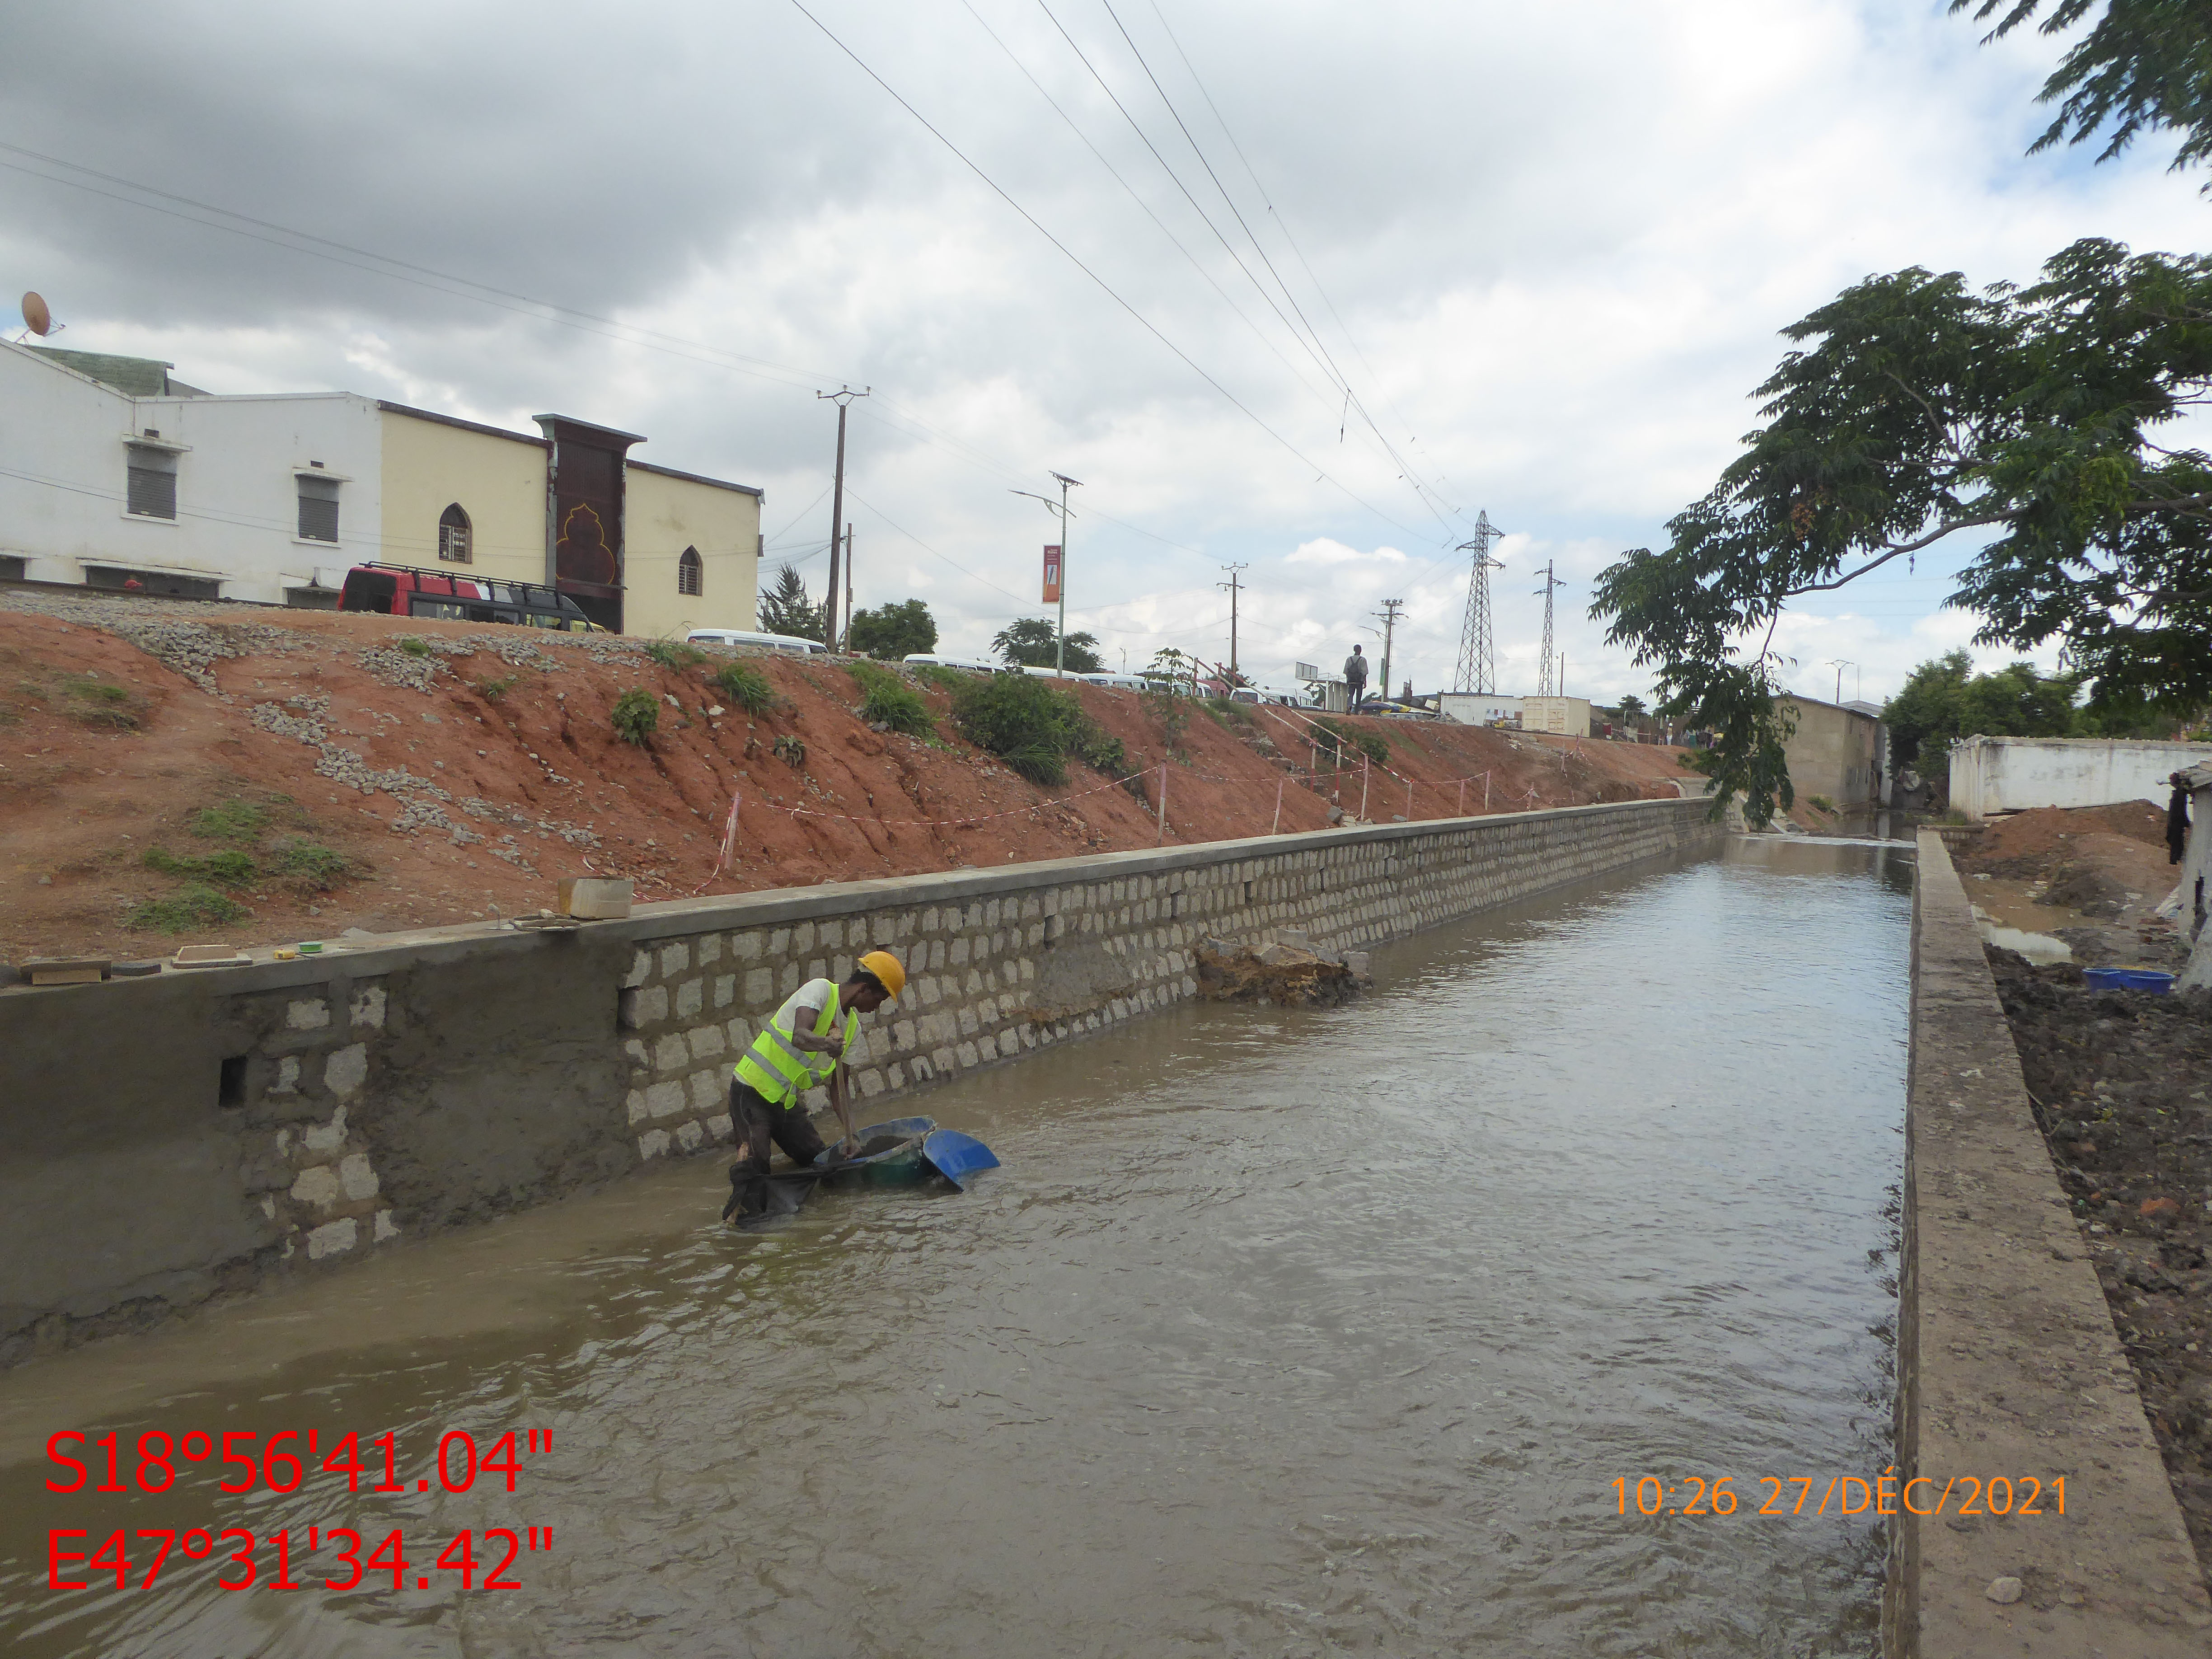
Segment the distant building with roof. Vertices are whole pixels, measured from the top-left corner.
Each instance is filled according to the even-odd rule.
[[[602,625],[626,633],[678,637],[693,627],[752,628],[757,614],[762,490],[636,460],[628,453],[643,437],[558,414],[537,416],[535,435],[347,392],[216,396],[175,380],[167,362],[0,343],[0,425],[9,437],[0,466],[0,577],[315,608],[334,608],[347,569],[369,562],[556,586]]]

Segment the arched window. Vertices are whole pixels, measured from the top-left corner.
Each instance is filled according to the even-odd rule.
[[[687,547],[679,556],[678,574],[679,594],[698,596],[703,592],[703,562],[696,547]]]
[[[458,503],[449,504],[441,514],[439,527],[439,556],[441,561],[465,563],[471,561],[471,526],[468,515]]]

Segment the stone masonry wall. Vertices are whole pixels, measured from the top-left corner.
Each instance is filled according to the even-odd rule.
[[[328,957],[0,994],[0,1358],[147,1321],[295,1266],[348,1259],[388,1243],[541,1202],[655,1160],[727,1143],[729,1069],[780,1002],[807,978],[842,977],[866,949],[889,947],[908,966],[908,988],[894,1008],[862,1024],[867,1051],[853,1074],[862,1108],[1194,996],[1193,949],[1204,937],[1249,942],[1291,927],[1334,949],[1362,946],[1719,839],[1702,800],[1627,803],[1447,822],[1386,826],[659,904],[564,934],[472,927],[388,937]]]
[[[1192,951],[1203,937],[1252,941],[1281,928],[1304,928],[1317,944],[1339,949],[1370,945],[1674,850],[1704,830],[1704,802],[1561,821],[1559,813],[1527,814],[1376,841],[1352,841],[1097,879],[1051,879],[1013,891],[936,903],[888,903],[780,926],[707,931],[638,945],[623,983],[619,1017],[631,1070],[625,1113],[642,1160],[728,1140],[727,1086],[731,1066],[785,998],[809,978],[842,979],[866,950],[887,947],[908,968],[908,992],[881,1021],[864,1024],[868,1054],[852,1076],[861,1104],[1168,1006],[1197,994]]]

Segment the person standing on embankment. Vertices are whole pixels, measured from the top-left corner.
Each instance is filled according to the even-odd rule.
[[[1369,673],[1368,665],[1360,645],[1355,644],[1344,665],[1344,675],[1346,685],[1348,709],[1356,711],[1364,697]]]
[[[731,1087],[731,1121],[739,1157],[731,1169],[732,1194],[721,1214],[725,1221],[759,1214],[766,1209],[771,1141],[801,1167],[813,1165],[826,1150],[804,1107],[807,1090],[825,1083],[845,1137],[839,1150],[850,1157],[860,1146],[851,1114],[846,1059],[858,1032],[858,1018],[891,1002],[903,988],[903,965],[888,951],[876,950],[863,955],[842,985],[824,977],[806,981],[787,999],[734,1067]]]

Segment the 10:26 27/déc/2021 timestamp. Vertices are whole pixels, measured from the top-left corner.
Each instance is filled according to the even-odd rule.
[[[1954,1476],[1941,1482],[1922,1475],[1900,1481],[1893,1466],[1871,1480],[1857,1476],[1804,1477],[1684,1477],[1673,1484],[1656,1475],[1613,1480],[1619,1515],[1672,1515],[1697,1517],[1741,1514],[1779,1517],[1803,1515],[1809,1505],[1815,1516],[1875,1515],[2033,1516],[2065,1513],[2065,1477]],[[1751,1492],[1740,1497],[1732,1484],[1740,1480],[1765,1492],[1754,1508]]]

